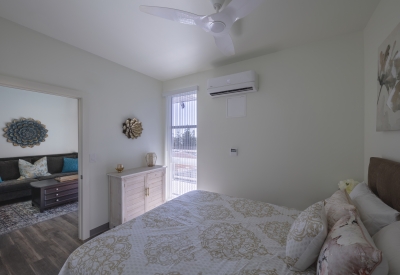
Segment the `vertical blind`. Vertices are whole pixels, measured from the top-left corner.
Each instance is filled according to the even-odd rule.
[[[167,150],[166,154],[168,167],[166,193],[168,201],[169,200],[188,192],[197,189],[197,90],[173,95],[167,96]]]

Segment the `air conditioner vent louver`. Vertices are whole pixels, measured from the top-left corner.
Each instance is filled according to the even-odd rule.
[[[212,93],[209,94],[212,96],[225,95],[234,93],[238,93],[248,91],[252,91],[253,89],[253,87],[245,87],[247,88],[235,89],[224,91]]]
[[[217,78],[209,79],[207,85],[207,90],[210,95],[215,98],[218,97],[236,94],[240,94],[254,92],[258,92],[258,78],[257,74],[253,71],[249,71],[226,76],[219,77]]]

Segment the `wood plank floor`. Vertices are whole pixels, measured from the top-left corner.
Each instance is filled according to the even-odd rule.
[[[28,275],[32,274],[43,275],[53,275],[58,274],[69,255],[78,247],[84,243],[78,239],[78,212],[74,212],[61,216],[17,230],[11,232],[0,236],[0,275]]]

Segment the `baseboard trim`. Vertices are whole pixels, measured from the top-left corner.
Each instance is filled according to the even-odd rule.
[[[91,230],[90,231],[90,238],[91,238],[100,234],[108,230],[109,230],[109,223],[108,223],[101,225]]]

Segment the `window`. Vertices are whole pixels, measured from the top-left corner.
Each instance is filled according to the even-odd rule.
[[[169,200],[188,192],[197,189],[197,89],[191,91],[167,96],[167,142],[166,151],[168,170],[167,175],[166,198]]]

